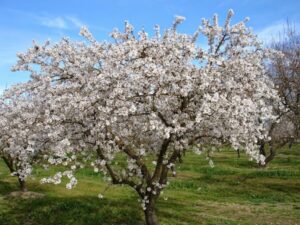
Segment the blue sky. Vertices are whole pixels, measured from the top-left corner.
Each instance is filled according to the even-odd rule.
[[[113,28],[117,27],[122,29],[124,20],[128,20],[138,29],[143,27],[150,33],[155,24],[160,24],[162,30],[171,25],[174,15],[181,15],[186,17],[186,21],[180,26],[180,31],[189,33],[193,33],[200,24],[203,17],[210,18],[215,13],[219,14],[220,21],[224,21],[227,10],[231,8],[235,11],[235,16],[233,20],[237,22],[248,16],[251,20],[248,24],[263,40],[267,41],[281,30],[283,25],[287,19],[295,23],[296,28],[300,28],[300,0],[147,0],[110,0],[81,0],[0,0],[0,92],[5,88],[16,83],[28,80],[28,75],[20,72],[11,72],[10,68],[16,61],[16,53],[24,51],[32,45],[32,40],[42,42],[48,39],[54,42],[65,36],[75,39],[81,39],[78,35],[79,30],[82,25],[87,25],[98,40],[110,40],[108,35]]]

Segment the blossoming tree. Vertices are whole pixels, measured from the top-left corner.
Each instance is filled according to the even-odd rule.
[[[10,89],[4,92],[4,93],[0,100],[0,120],[1,124],[0,139],[0,155],[12,174],[18,177],[21,190],[26,192],[25,180],[27,176],[31,174],[32,168],[32,161],[35,156],[35,152],[33,148],[36,131],[34,124],[40,119],[39,106],[34,104],[35,102],[27,95],[28,93],[24,92],[23,85],[16,85]]]
[[[55,125],[47,126],[45,118],[47,118],[46,111],[47,106],[42,97],[42,92],[51,82],[39,82],[35,81],[13,86],[4,92],[0,99],[0,123],[1,127],[0,134],[0,157],[2,158],[9,169],[12,175],[17,176],[20,186],[21,191],[26,191],[27,189],[25,182],[27,177],[31,175],[33,167],[33,164],[37,164],[41,162],[43,156],[47,154],[53,155],[50,150],[54,145],[56,150],[60,145],[64,149],[63,143],[58,135],[53,135],[53,129],[57,129]]]
[[[176,174],[176,165],[181,162],[185,151],[192,149],[198,152],[202,150],[204,145],[217,146],[228,142],[236,149],[244,149],[250,158],[263,162],[264,158],[259,153],[256,140],[264,138],[264,127],[258,120],[263,117],[270,120],[276,119],[267,101],[280,101],[272,83],[266,75],[263,60],[272,56],[272,52],[262,47],[244,21],[231,26],[230,21],[233,13],[230,9],[223,27],[218,25],[218,16],[214,16],[212,23],[204,18],[201,26],[193,35],[181,34],[177,32],[177,27],[185,18],[177,16],[172,27],[163,33],[155,25],[155,33],[151,38],[143,29],[136,36],[132,25],[126,22],[124,32],[115,30],[110,34],[114,42],[98,42],[84,26],[80,34],[87,39],[83,42],[75,42],[65,38],[53,46],[48,42],[43,45],[36,44],[25,53],[19,55],[19,60],[14,69],[30,71],[32,75],[32,81],[50,81],[51,85],[43,89],[43,100],[48,105],[47,126],[59,126],[59,132],[65,134],[64,141],[69,148],[53,147],[56,157],[48,157],[51,162],[70,166],[72,170],[84,165],[93,165],[95,172],[101,171],[106,175],[108,180],[114,184],[124,184],[133,188],[141,199],[141,205],[144,210],[146,225],[159,225],[155,212],[155,203],[168,182],[168,176]],[[208,41],[208,50],[197,45],[198,35],[203,35]],[[57,183],[63,174],[59,173],[52,178],[42,180]],[[73,177],[67,187],[71,188],[77,183]],[[125,158],[125,162],[119,164],[116,155]]]

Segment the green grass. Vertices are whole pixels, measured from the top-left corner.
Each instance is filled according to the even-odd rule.
[[[300,146],[295,146],[291,149],[282,149],[266,169],[257,168],[256,163],[249,161],[243,153],[239,159],[235,152],[226,150],[214,153],[213,157],[215,168],[210,168],[204,157],[189,153],[184,159],[184,163],[179,166],[176,178],[170,178],[170,184],[161,197],[157,205],[157,214],[162,224],[169,225],[228,224],[232,225],[239,224],[270,224],[287,225],[300,224]],[[110,186],[105,193],[105,198],[101,200],[96,197],[108,187],[99,174],[94,173],[88,169],[83,169],[78,173],[79,183],[75,189],[67,190],[64,185],[40,184],[39,179],[54,172],[54,168],[47,172],[41,169],[35,170],[35,179],[28,180],[28,187],[31,191],[43,193],[44,197],[36,199],[24,199],[9,197],[10,192],[18,190],[16,178],[8,176],[8,170],[0,160],[0,225],[122,225],[144,225],[143,213],[138,202],[137,196],[130,188],[119,186]]]

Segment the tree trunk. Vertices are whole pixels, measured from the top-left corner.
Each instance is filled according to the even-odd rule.
[[[264,155],[265,156],[265,160],[264,164],[259,163],[259,166],[262,167],[266,167],[268,163],[274,159],[276,154],[275,147],[274,149],[273,143],[271,140],[269,143],[269,154],[267,155],[265,148],[265,143],[262,141],[260,144],[260,149],[259,147],[260,154]]]
[[[290,150],[293,144],[293,140],[290,140],[288,147]]]
[[[237,153],[239,159],[240,157],[240,149],[237,149]]]
[[[9,169],[11,173],[14,173],[15,171],[15,169],[14,169],[12,161],[11,161],[4,157],[2,157],[5,163]],[[22,192],[26,192],[27,190],[25,180],[23,180],[18,177],[18,181],[19,183],[20,189]]]
[[[23,180],[18,177],[18,181],[19,181],[20,188],[22,192],[26,192],[27,190],[26,184],[25,180]]]
[[[265,165],[266,165],[271,161],[273,160],[276,154],[276,152],[272,142],[269,143],[269,148],[270,154],[266,157],[265,161]]]
[[[259,150],[261,155],[266,156],[265,148],[265,144],[264,141],[261,141],[259,145]]]
[[[262,155],[266,157],[265,144],[263,140],[261,140],[259,144],[259,153]],[[267,163],[265,161],[265,164],[262,164],[260,161],[259,164],[260,167],[265,167]]]
[[[148,205],[146,210],[144,211],[145,217],[146,225],[159,225],[159,223],[156,215],[154,209],[154,203],[153,206],[150,206]]]

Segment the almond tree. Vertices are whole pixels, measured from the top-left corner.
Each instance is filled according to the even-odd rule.
[[[131,186],[140,198],[147,225],[155,225],[159,224],[155,211],[155,204],[162,191],[168,184],[168,176],[176,174],[176,165],[181,162],[185,151],[192,149],[197,152],[202,151],[204,145],[218,146],[228,142],[236,149],[245,150],[251,159],[263,162],[264,158],[258,153],[257,140],[264,138],[264,128],[259,119],[275,120],[273,108],[269,106],[268,101],[279,101],[279,97],[265,71],[263,60],[273,56],[273,52],[263,48],[249,29],[245,25],[245,21],[233,25],[229,24],[234,11],[229,10],[224,26],[219,26],[216,14],[211,22],[203,18],[202,25],[193,35],[181,34],[176,31],[179,24],[183,21],[184,17],[176,17],[172,27],[161,33],[158,26],[155,26],[155,33],[151,38],[143,29],[135,36],[133,26],[125,21],[125,31],[114,30],[111,34],[114,42],[97,42],[85,26],[79,33],[87,39],[83,42],[75,42],[65,38],[53,46],[48,42],[43,45],[36,44],[25,53],[20,54],[15,70],[24,70],[32,72],[32,82],[43,79],[51,81],[51,85],[43,90],[43,98],[49,107],[47,115],[47,126],[57,125],[70,145],[67,151],[61,148],[53,148],[61,158],[49,156],[51,162],[63,162],[74,170],[83,165],[91,164],[96,172],[102,171],[109,182]],[[208,50],[198,46],[197,42],[199,33],[208,40]],[[58,182],[63,174],[59,173],[52,178],[43,179],[43,182]],[[77,182],[73,177],[66,188],[72,188]],[[126,159],[124,163],[118,163],[117,155]]]

